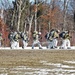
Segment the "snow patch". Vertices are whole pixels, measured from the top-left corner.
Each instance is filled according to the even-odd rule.
[[[75,61],[64,61],[64,62],[72,64],[75,64]]]
[[[7,50],[5,49],[11,50],[11,48],[9,47],[0,47],[0,50],[4,49]],[[70,50],[73,49],[71,50],[75,50],[75,46],[71,46],[71,49],[68,49],[66,50]],[[49,50],[51,49],[48,49],[44,46],[43,45],[42,50],[44,50],[46,49]],[[26,49],[28,49],[32,50],[32,47],[26,47]],[[57,49],[62,50],[60,49],[59,48],[60,46],[57,46],[59,47],[55,49],[52,50],[59,50]],[[34,49],[38,49],[39,51],[39,47],[34,47]],[[17,50],[22,49],[22,47],[18,47],[20,48],[17,48]],[[64,48],[63,50],[65,50]]]

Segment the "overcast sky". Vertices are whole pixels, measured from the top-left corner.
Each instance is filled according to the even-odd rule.
[[[35,0],[30,0],[30,2],[34,1]]]
[[[11,2],[16,0],[9,0]],[[35,0],[30,0],[30,2],[34,1]]]

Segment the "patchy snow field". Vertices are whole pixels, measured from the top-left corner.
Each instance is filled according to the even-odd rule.
[[[60,63],[48,63],[46,62],[48,61],[44,62],[41,61],[43,65],[44,66],[48,66],[49,67],[53,66],[54,67],[50,68],[45,67],[47,68],[39,67],[39,68],[24,66],[18,66],[10,68],[0,68],[0,75],[75,75],[75,66],[64,65]],[[72,61],[71,60],[71,62],[72,62]],[[75,62],[75,61],[74,60],[74,62]],[[67,63],[66,62],[66,64],[67,64]]]
[[[0,75],[75,75],[75,50],[45,50],[47,49],[41,50],[36,49],[32,50],[27,50],[29,49],[23,50],[18,50],[2,49],[4,50],[0,50]]]
[[[0,51],[2,49],[7,49],[7,50],[12,48],[8,47],[0,47]],[[42,47],[44,51],[45,49],[50,50],[50,49],[45,48],[47,47]],[[71,46],[71,49],[75,49],[75,46]],[[32,47],[26,47],[26,49],[32,49]],[[34,47],[34,49],[39,49],[39,47]],[[22,49],[22,47],[20,47],[16,50]],[[59,45],[58,48],[56,48],[57,51],[59,49]],[[68,50],[70,50],[69,48]]]

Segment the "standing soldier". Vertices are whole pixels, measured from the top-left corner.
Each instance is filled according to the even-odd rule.
[[[33,40],[32,49],[34,49],[34,45],[38,44],[40,50],[41,48],[42,50],[42,47],[40,43],[39,38],[40,33],[37,32],[39,31],[34,31],[33,34]]]
[[[3,38],[2,37],[2,33],[0,33],[0,48],[2,46],[2,42]]]
[[[47,32],[48,38],[47,36],[48,42],[48,47],[49,49],[53,49],[57,48],[57,44],[58,42],[57,38],[59,37],[59,30],[53,29],[48,33]]]
[[[62,44],[60,48],[63,49],[70,49],[70,38],[69,31],[65,31],[61,32],[59,36],[62,38]]]
[[[55,29],[53,32],[53,47],[54,49],[57,48],[58,41],[60,30]]]
[[[14,43],[13,32],[11,31],[8,36],[8,37],[10,41],[10,45],[12,50],[14,47]]]
[[[51,49],[53,46],[53,40],[50,34],[50,32],[47,32],[46,36],[45,34],[45,37],[47,41],[47,48]]]
[[[27,32],[23,32],[22,31],[21,36],[23,43],[23,49],[25,49],[27,47],[28,43],[28,37]]]
[[[18,32],[16,31],[14,31],[13,36],[14,44],[13,42],[14,46],[14,49],[18,49],[19,47],[19,40],[20,36]]]

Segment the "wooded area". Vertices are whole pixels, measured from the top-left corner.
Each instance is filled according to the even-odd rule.
[[[36,30],[41,32],[42,33],[42,37],[41,41],[44,42],[45,39],[44,36],[48,30],[49,32],[51,28],[52,29],[54,29],[55,28],[61,30],[59,31],[65,30],[69,30],[71,34],[72,38],[71,39],[71,45],[75,45],[74,41],[75,41],[74,37],[75,39],[75,0],[35,0],[32,2],[31,2],[28,0],[18,0],[12,1],[12,4],[9,4],[11,3],[7,0],[1,0],[0,3],[0,18],[1,16],[0,21],[0,30],[3,34],[4,40],[6,40],[5,43],[7,40],[8,43],[8,39],[7,35],[9,35],[7,34],[11,31],[9,30],[16,29],[18,31],[28,31],[29,35],[29,39],[33,39],[31,37],[33,31]],[[30,43],[31,45],[31,40]],[[4,45],[7,46],[9,45]],[[6,38],[7,36],[7,38],[7,39]]]

